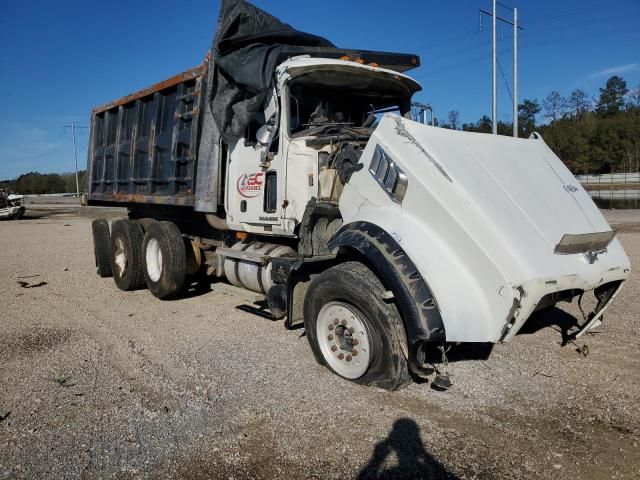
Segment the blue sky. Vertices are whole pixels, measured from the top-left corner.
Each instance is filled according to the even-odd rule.
[[[62,128],[72,120],[88,125],[91,108],[166,78],[201,62],[212,40],[219,7],[219,0],[170,1],[112,0],[108,2],[69,0],[64,2],[2,0],[0,12],[0,179],[12,178],[29,171],[52,172],[73,171],[74,165],[70,131]],[[425,87],[416,99],[432,103],[440,119],[453,109],[460,111],[462,122],[474,121],[491,110],[491,38],[488,18],[484,19],[484,31],[479,31],[479,8],[490,9],[490,0],[435,1],[327,0],[320,2],[286,0],[254,2],[299,29],[322,35],[343,47],[419,53],[423,66],[412,73]],[[565,94],[579,87],[595,96],[608,77],[616,73],[626,78],[629,87],[640,84],[640,0],[611,0],[502,1],[518,7],[525,31],[520,50],[520,97],[543,99],[553,89]],[[509,88],[499,74],[499,119],[511,120],[512,31],[505,27],[503,40],[499,30],[499,56]],[[86,165],[87,130],[79,131],[79,164]],[[500,15],[509,15],[508,10],[500,9]]]

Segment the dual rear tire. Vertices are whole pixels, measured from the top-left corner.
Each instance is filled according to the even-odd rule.
[[[142,257],[142,246],[144,235],[144,231],[141,225],[137,221],[126,219],[122,219],[113,222],[111,230],[111,264],[114,281],[119,289],[125,291],[131,291],[143,288],[145,284],[143,266],[141,261]]]
[[[148,288],[155,297],[162,299],[170,299],[174,297],[181,291],[186,279],[187,267],[187,259],[185,243],[179,229],[171,222],[150,221],[147,225],[142,248],[144,255],[143,259],[144,269],[144,277]]]
[[[92,222],[92,227],[94,250],[94,255],[97,274],[104,279],[112,276],[111,259],[111,236],[108,222],[104,219],[97,219]]]
[[[177,226],[171,222],[161,222],[150,219],[135,220],[125,219],[113,221],[110,232],[107,220],[95,220],[92,225],[97,273],[102,277],[113,276],[116,286],[122,291],[132,291],[147,287],[153,295],[161,299],[171,299],[180,293],[185,282],[187,271],[187,259],[185,243]]]

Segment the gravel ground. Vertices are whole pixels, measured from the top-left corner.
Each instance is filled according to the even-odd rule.
[[[27,478],[293,478],[638,478],[640,474],[640,321],[640,276],[636,270],[596,333],[562,348],[562,333],[575,324],[578,313],[573,304],[535,318],[511,344],[460,349],[448,367],[455,385],[447,392],[436,392],[423,382],[392,393],[344,382],[316,364],[301,330],[286,331],[283,325],[239,309],[244,301],[218,290],[196,291],[175,302],[160,302],[145,291],[126,293],[118,291],[112,281],[95,276],[89,220],[99,210],[59,207],[30,211],[30,219],[0,223],[0,468],[0,479]],[[606,212],[635,266],[640,264],[640,211]],[[587,357],[576,351],[588,344]],[[108,209],[106,216],[117,216],[122,212]]]

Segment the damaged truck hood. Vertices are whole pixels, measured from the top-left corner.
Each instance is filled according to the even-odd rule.
[[[276,71],[280,90],[291,79],[310,74],[317,75],[322,72],[335,72],[341,74],[345,81],[353,80],[359,77],[362,84],[362,90],[366,90],[368,86],[365,82],[365,78],[371,81],[385,81],[402,87],[403,93],[410,96],[422,89],[421,85],[411,77],[396,71],[375,66],[360,64],[355,62],[338,59],[316,58],[301,55],[288,60],[279,65]],[[350,85],[352,89],[356,85]]]
[[[559,255],[554,251],[564,235],[610,232],[611,228],[582,186],[540,137],[524,139],[456,131],[427,126],[393,115],[386,115],[381,121],[363,155],[364,167],[345,188],[340,205],[346,223],[355,220],[381,221],[414,261],[431,287],[440,306],[448,341],[463,341],[480,336],[488,341],[509,340],[533,311],[544,295],[565,290],[591,290],[606,282],[627,279],[630,263],[616,238],[591,264],[583,254]],[[402,204],[391,202],[369,171],[370,159],[377,144],[408,176],[408,187]],[[462,316],[476,318],[476,322],[464,322]],[[518,318],[507,326],[510,314]]]

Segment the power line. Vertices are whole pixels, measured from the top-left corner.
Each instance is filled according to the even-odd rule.
[[[502,7],[511,11],[513,10],[513,7],[509,6],[498,1],[496,3],[497,5]]]
[[[524,28],[518,24],[518,8],[511,9],[506,5],[493,0],[491,13],[483,9],[480,9],[480,27],[482,30],[482,14],[487,15],[491,17],[492,21],[492,134],[497,135],[497,74],[496,72],[499,65],[497,51],[497,37],[496,33],[497,21],[501,21],[501,26],[505,24],[513,26],[513,94],[509,93],[512,98],[513,114],[513,136],[518,137],[517,97],[518,87],[518,42],[519,32]],[[508,8],[513,15],[513,21],[497,15],[497,5]],[[500,68],[503,78],[504,74],[501,67]]]
[[[67,150],[70,146],[68,145],[66,146],[58,149],[50,150],[31,156],[21,157],[13,159],[14,163],[16,161],[31,160],[43,157],[49,155],[61,152]]]
[[[431,71],[426,71],[430,67],[428,66],[421,67],[426,70],[421,72],[420,73],[412,76],[417,80],[425,79],[427,76],[431,77],[438,74],[467,67],[469,65],[476,64],[491,57],[491,52],[474,56],[463,61],[458,60],[457,62],[445,64],[441,67]],[[510,48],[498,49],[498,54],[503,54],[511,50]]]
[[[62,135],[61,135],[53,140],[52,143],[55,143],[60,140],[66,135],[66,130],[65,132],[63,128],[63,132]]]
[[[439,40],[439,45],[447,44],[450,43],[454,43],[459,40],[479,34],[482,31],[476,30],[475,30],[471,32],[463,32],[461,33],[448,38],[440,39]]]
[[[444,48],[437,48],[432,50],[438,54],[431,58],[426,54],[422,56],[429,61],[429,65],[434,66],[432,65],[442,58],[449,56],[448,50],[459,50],[459,47],[453,47],[449,49],[446,45]],[[566,16],[574,16],[593,13],[590,11],[577,12],[573,11],[551,17],[546,16],[536,17],[532,20],[527,22],[527,24],[536,23]],[[483,31],[475,30],[477,31],[456,35],[443,40],[440,44],[445,44],[460,39],[477,35]],[[589,19],[583,21],[572,23],[566,23],[562,25],[563,31],[568,27],[576,27],[591,23],[596,23],[602,21],[599,19]],[[633,30],[621,32],[617,30],[605,32],[599,32],[598,36],[611,33],[614,34],[637,33],[637,29]],[[486,45],[491,42],[484,42],[468,47],[464,47],[466,51],[470,50],[474,50]],[[537,32],[553,30],[558,30],[558,26],[551,26],[547,28],[537,28],[532,31]],[[586,34],[578,37],[574,37],[570,39],[566,39],[567,42],[579,38],[583,38],[592,37],[592,34]],[[562,43],[565,39],[555,40],[548,40],[542,44]],[[522,42],[518,49],[528,47],[530,42]],[[533,44],[537,44],[534,40]],[[600,4],[600,2],[593,2],[596,3]],[[506,6],[502,3],[501,6]]]
[[[469,58],[465,57],[461,58],[457,57],[456,61],[443,64],[441,67],[429,70],[435,66],[432,64],[421,66],[421,71],[412,77],[419,81],[423,81],[429,77],[433,77],[440,74],[465,68],[470,65],[479,63],[491,57],[491,53],[485,53],[480,55],[476,55]],[[519,46],[518,50],[525,49],[530,50],[540,48],[550,44],[559,44],[564,43],[560,40],[550,40],[539,43],[534,42],[525,45]],[[623,35],[628,33],[635,34],[640,34],[640,32],[633,30],[620,32],[605,32],[601,35]],[[498,54],[503,54],[512,50],[509,48],[498,49]],[[572,42],[585,37],[579,37],[577,38],[567,39],[566,43]]]
[[[30,155],[21,157],[14,158],[10,161],[15,162],[21,161],[32,160],[37,159],[49,155],[51,155],[65,151],[71,147],[70,145],[67,145],[60,147],[56,145],[52,147],[34,155]],[[51,144],[56,144],[60,140],[65,137],[67,133],[65,128],[70,128],[70,126],[63,126],[63,133],[59,136],[50,141]],[[76,125],[76,128],[88,128],[90,127]],[[87,146],[85,143],[84,150]]]
[[[564,23],[560,26],[556,25],[549,25],[545,27],[539,28],[535,28],[534,32],[539,33],[549,31],[558,31],[561,27],[562,31],[566,31],[570,28],[580,27],[587,25],[597,24],[602,25],[602,19],[598,18],[588,19],[583,21],[572,23]]]
[[[433,67],[440,59],[451,57],[453,53],[449,53],[450,50],[455,50],[459,51],[462,47],[456,47],[449,49],[445,47],[444,51],[440,49],[435,50],[438,54],[432,57],[423,54],[423,58],[429,62],[428,65],[424,65],[423,68]],[[575,27],[600,22],[599,18],[575,23],[564,24],[562,28],[569,27]],[[472,46],[464,47],[465,52],[476,50],[491,44],[491,40],[489,40]],[[547,28],[537,28],[533,31],[537,33],[543,31],[558,30],[558,27],[552,26]],[[527,48],[531,46],[530,44],[537,45],[535,41],[528,41],[526,42],[522,41],[519,49]],[[565,41],[562,39],[557,40],[548,40],[540,45],[554,44]],[[565,40],[568,41],[572,41],[576,39],[592,37],[591,33]],[[610,32],[599,32],[599,35],[611,33],[629,33],[627,32],[612,31]],[[481,33],[481,31],[477,31],[472,34]],[[499,38],[499,42],[505,40]],[[635,32],[638,30],[631,30],[631,32]],[[501,50],[501,52],[505,52],[508,50]],[[473,59],[477,59],[479,57],[473,57]],[[461,59],[457,56],[458,61]]]
[[[513,103],[514,99],[513,94],[512,94],[507,81],[500,63],[499,59],[497,59],[497,64],[502,77],[505,83],[505,85],[510,96]]]
[[[424,59],[431,65],[441,59],[446,58],[450,58],[455,55],[459,60],[460,56],[454,53],[444,51],[446,52],[440,52],[440,54],[433,57],[426,56],[425,54]],[[472,46],[464,46],[465,53],[483,48],[491,44],[491,40],[488,40]],[[457,46],[455,50],[461,50]]]
[[[444,45],[444,47],[436,47],[433,51],[437,54],[430,57],[428,53],[421,56],[427,61],[429,65],[423,65],[423,67],[428,68],[428,67],[438,63],[438,61],[444,58],[449,58],[455,55],[457,60],[460,61],[460,57],[457,53],[461,47],[446,45],[448,43],[453,43],[457,40],[477,35],[485,31],[481,29],[470,32],[459,34],[439,42],[440,45]],[[491,39],[472,46],[464,46],[465,52],[467,52],[480,49],[491,44]],[[504,40],[504,38],[500,38],[496,40],[500,42]],[[500,5],[507,8],[503,3]]]
[[[574,12],[568,12],[562,13],[552,16],[545,15],[533,18],[528,21],[528,25],[534,25],[540,23],[546,23],[554,20],[561,19],[567,17],[575,17],[585,15],[592,14],[593,12],[589,10],[584,11],[580,12],[572,11]]]
[[[584,35],[572,36],[571,38],[557,39],[546,39],[546,41],[529,43],[521,48],[533,49],[548,45],[558,45],[572,43],[576,41],[580,41],[586,38],[592,38],[594,34],[586,34]],[[640,32],[636,29],[622,31],[616,30],[605,31],[598,33],[598,39],[608,36],[614,36],[618,37],[622,35],[631,34],[635,35],[640,34]]]
[[[594,13],[590,9],[594,7],[602,6],[603,2],[600,0],[596,0],[592,2],[581,1],[581,7],[587,8],[583,10],[575,10],[560,12],[552,16],[546,15],[535,16],[528,20],[529,25],[558,19],[566,17],[574,17]],[[628,0],[617,0],[617,3],[628,3]],[[609,3],[616,3],[616,0],[609,0]],[[632,4],[634,0],[630,0]]]
[[[79,139],[78,138],[79,149],[82,150],[86,150],[87,148],[88,142],[83,142]]]

